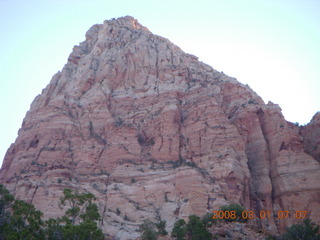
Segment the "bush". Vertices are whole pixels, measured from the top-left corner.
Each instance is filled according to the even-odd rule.
[[[190,217],[189,215],[189,221],[187,225],[187,234],[190,238],[192,240],[211,240],[211,233],[209,233],[199,217],[195,215],[191,215]]]
[[[202,223],[203,223],[205,227],[210,227],[216,222],[218,221],[215,219],[213,219],[213,213],[208,213],[204,215],[202,219]]]
[[[99,240],[104,240],[104,235],[101,229],[99,229],[96,222],[100,219],[100,216],[97,205],[93,201],[95,198],[93,194],[89,193],[82,194],[70,189],[64,189],[64,196],[60,200],[60,205],[68,205],[69,209],[65,213],[63,217],[55,219],[48,219],[45,223],[42,219],[42,212],[38,210],[31,204],[21,200],[15,200],[4,187],[0,183],[0,240],[34,239],[39,240],[61,240],[59,239],[69,240],[73,239],[82,240],[92,239]]]
[[[158,224],[156,224],[158,230],[158,234],[163,235],[167,235],[167,231],[165,229],[166,225],[166,221],[161,220]]]
[[[117,206],[116,210],[116,214],[119,215],[121,214],[121,212],[119,208]]]
[[[299,239],[308,240],[320,240],[319,227],[319,225],[317,225],[309,220],[310,219],[305,219],[307,220],[304,220],[303,224],[295,224],[288,228],[286,233],[284,234],[279,238],[282,240],[301,240]]]
[[[171,236],[177,239],[178,240],[184,240],[186,235],[186,224],[185,220],[181,219],[179,219],[174,225],[174,227],[172,231]]]
[[[187,238],[185,237],[189,237],[186,239],[197,240],[209,240],[211,239],[211,235],[207,230],[205,225],[198,216],[194,215],[191,215],[187,224],[186,223],[183,219],[179,219],[174,225],[174,227],[172,231],[171,236],[178,240],[183,240]]]
[[[155,229],[155,224],[149,220],[144,220],[144,221],[140,226],[140,231],[142,231],[142,240],[156,240],[157,238],[157,233]]]
[[[270,235],[271,236],[268,236],[264,239],[267,240],[276,240],[278,239],[274,236]]]
[[[230,211],[235,211],[236,215],[236,218],[234,219],[229,218],[224,220],[231,221],[246,222],[247,220],[242,217],[242,212],[245,211],[245,208],[242,206],[238,204],[231,204],[229,205],[228,205],[220,207],[220,211],[225,211],[223,212],[227,211],[232,212]]]
[[[166,223],[167,222],[162,220],[158,223],[154,223],[149,220],[144,220],[144,221],[140,226],[140,231],[142,231],[142,239],[145,240],[156,240],[158,237],[158,235],[167,235],[167,231],[165,229]],[[157,227],[158,231],[155,230]]]
[[[82,194],[77,191],[70,189],[64,189],[63,194],[65,196],[61,197],[59,205],[62,206],[68,206],[69,208],[65,213],[65,214],[62,218],[54,219],[50,219],[46,221],[46,232],[50,239],[63,239],[67,240],[72,239],[84,240],[89,239],[101,240],[104,239],[104,235],[101,229],[98,228],[96,221],[100,220],[100,216],[97,205],[93,201],[95,200],[95,196],[91,193],[82,193]]]
[[[45,239],[43,228],[43,222],[41,218],[43,213],[36,209],[33,205],[21,200],[15,200],[13,196],[9,192],[1,183],[0,186],[0,239],[12,240],[21,239]]]
[[[6,228],[7,224],[9,221],[10,213],[8,210],[14,200],[14,198],[5,187],[1,184],[0,185],[0,239],[3,239],[4,235],[4,229]]]
[[[251,98],[248,102],[248,104],[257,104],[257,102],[253,99]]]
[[[24,239],[35,239],[40,240],[45,239],[45,235],[44,231],[42,227],[43,226],[43,222],[41,218],[42,216],[42,211],[36,210],[33,205],[21,200],[15,200],[12,206],[12,213],[5,229],[5,239],[9,240]]]

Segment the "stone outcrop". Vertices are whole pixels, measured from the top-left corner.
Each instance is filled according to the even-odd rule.
[[[131,239],[139,237],[138,228],[144,219],[167,221],[167,227],[170,231],[175,221],[180,218],[187,219],[190,214],[203,215],[229,203],[238,203],[255,212],[270,211],[274,214],[268,219],[253,219],[251,223],[273,233],[283,230],[287,225],[297,221],[293,212],[305,210],[313,221],[320,223],[320,217],[316,211],[320,208],[319,113],[314,118],[310,124],[302,128],[285,120],[278,105],[271,103],[265,104],[261,98],[247,86],[201,62],[194,56],[186,53],[166,39],[153,34],[131,17],[123,17],[95,25],[86,33],[86,40],[73,49],[63,70],[55,75],[40,96],[36,97],[22,124],[18,137],[8,150],[0,174],[0,181],[17,197],[31,202],[49,218],[61,215],[58,202],[64,188],[72,188],[95,193],[102,218],[100,225],[106,233],[119,239]],[[280,220],[276,216],[279,210],[291,210],[290,218]]]
[[[307,153],[313,157],[319,162],[320,162],[320,112],[316,113],[308,125],[301,127],[301,134],[303,137],[303,145],[306,153]]]

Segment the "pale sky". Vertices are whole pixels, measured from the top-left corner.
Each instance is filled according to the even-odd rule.
[[[19,129],[32,101],[46,86],[56,72],[62,69],[74,45],[77,45],[85,39],[85,32],[93,25],[108,19],[131,15],[152,32],[168,39],[186,52],[198,56],[200,60],[248,85],[263,98],[265,102],[271,101],[280,105],[287,120],[304,124],[308,123],[316,112],[320,110],[320,43],[320,0],[199,0],[195,1],[181,0],[163,0],[159,1],[141,0],[102,1],[92,0],[37,0],[0,0],[0,108],[1,112],[0,125],[0,165],[7,149],[15,141]]]

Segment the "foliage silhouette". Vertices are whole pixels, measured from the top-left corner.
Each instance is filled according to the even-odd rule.
[[[157,238],[157,233],[155,229],[156,225],[152,222],[149,220],[144,220],[144,221],[140,226],[140,230],[142,233],[142,240],[156,240]]]
[[[97,205],[92,201],[96,199],[93,194],[89,193],[80,194],[76,191],[69,189],[64,189],[64,195],[60,200],[60,205],[64,206],[68,205],[70,207],[66,211],[63,217],[55,219],[51,218],[44,222],[42,219],[42,212],[38,210],[31,204],[21,200],[15,200],[14,198],[4,186],[0,184],[0,240],[56,240],[104,240],[104,235],[97,225],[96,221],[100,220],[100,216]]]
[[[319,225],[317,225],[314,223],[309,219],[305,219],[303,222],[303,224],[295,224],[289,227],[286,232],[279,238],[282,240],[320,240],[319,227]]]

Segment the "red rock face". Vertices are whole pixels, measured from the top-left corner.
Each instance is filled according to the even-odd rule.
[[[319,162],[320,162],[320,112],[316,113],[318,114],[315,114],[311,121],[308,125],[302,127],[301,130],[301,134],[303,137],[303,145],[306,153],[307,153],[312,156]]]
[[[131,17],[124,17],[93,26],[87,33],[85,41],[73,49],[64,68],[53,77],[50,83],[34,101],[24,120],[16,142],[8,149],[0,174],[0,180],[18,198],[30,201],[48,217],[54,217],[62,214],[57,204],[64,188],[74,188],[95,193],[102,218],[101,226],[106,233],[121,239],[131,239],[139,236],[137,230],[144,219],[148,218],[152,221],[166,220],[168,231],[172,228],[175,221],[193,214],[202,215],[229,203],[240,203],[253,212],[270,211],[275,215],[281,210],[287,210],[292,212],[306,210],[313,221],[320,223],[319,215],[314,212],[320,207],[320,197],[319,130],[319,117],[315,117],[310,124],[299,131],[299,127],[285,121],[279,106],[272,103],[264,104],[263,100],[248,87],[202,63],[194,56],[185,53],[166,39],[153,34]],[[276,232],[297,221],[294,216],[280,220],[272,216],[268,219],[251,221],[271,232]]]

